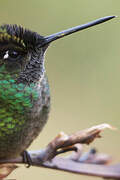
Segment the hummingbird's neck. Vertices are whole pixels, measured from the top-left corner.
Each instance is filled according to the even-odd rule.
[[[43,78],[45,70],[44,65],[44,58],[45,50],[48,48],[46,47],[44,48],[36,48],[36,49],[32,51],[30,59],[25,68],[21,73],[20,71],[19,77],[17,79],[17,83],[29,84],[38,82],[39,81]]]

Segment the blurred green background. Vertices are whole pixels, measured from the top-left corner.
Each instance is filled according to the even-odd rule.
[[[45,65],[50,84],[52,105],[49,120],[43,131],[30,147],[29,149],[39,149],[45,146],[58,132],[63,131],[70,133],[102,123],[108,123],[118,128],[118,131],[112,131],[106,130],[103,134],[103,138],[97,140],[87,148],[96,147],[100,152],[104,152],[112,155],[115,161],[120,161],[119,150],[120,152],[120,144],[118,140],[120,132],[120,19],[119,17],[108,22],[83,31],[52,43],[46,54],[46,61]],[[54,0],[8,0],[0,0],[0,22],[3,23],[19,24],[43,35],[48,35],[70,27],[78,25],[108,15],[116,15],[120,16],[120,1],[114,0],[102,0],[98,1],[94,0],[74,0],[68,1],[62,0],[58,1]],[[71,180],[75,179],[88,180],[92,180],[93,177],[82,176],[56,171],[33,167],[28,169],[23,166],[12,173],[8,178],[21,180],[46,179],[54,180],[67,179]]]

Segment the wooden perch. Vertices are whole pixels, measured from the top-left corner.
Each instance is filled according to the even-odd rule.
[[[100,125],[91,127],[91,128],[80,131],[71,135],[68,135],[62,132],[49,143],[46,148],[38,151],[29,151],[30,156],[32,161],[32,165],[35,166],[43,167],[48,168],[65,171],[73,173],[88,175],[101,177],[119,179],[120,177],[120,165],[106,165],[111,161],[111,157],[107,155],[102,154],[98,154],[95,149],[91,149],[89,152],[85,153],[84,154],[82,148],[83,150],[82,144],[89,144],[96,138],[97,138],[101,137],[100,132],[107,128],[113,129],[110,125],[106,124],[102,124]],[[22,156],[17,157],[19,158],[14,159],[4,160],[0,160],[0,164],[1,164],[5,166],[7,165],[3,163],[12,163],[14,168],[12,169],[15,169],[14,163],[23,163],[23,159]],[[56,156],[62,153],[68,152],[69,151],[73,151],[75,152],[71,155],[66,157],[58,157]],[[4,177],[8,176],[6,175],[7,176],[2,176]]]

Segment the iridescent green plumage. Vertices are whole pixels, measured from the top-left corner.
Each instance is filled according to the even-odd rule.
[[[4,77],[1,76],[0,81],[0,154],[1,158],[5,158],[4,153],[7,158],[8,158],[15,156],[21,152],[28,147],[28,146],[34,138],[39,132],[46,121],[49,107],[49,87],[47,86],[42,85],[43,82],[35,83],[31,83],[28,85],[21,83],[17,84],[15,80],[11,79],[10,75],[4,75]],[[39,86],[43,86],[45,89],[41,91]],[[41,100],[39,101],[41,101],[38,108],[37,106],[38,102],[36,101]],[[10,152],[8,149],[9,144],[10,146]],[[33,135],[29,137],[28,136],[29,134]],[[39,131],[37,133],[37,129],[38,127]],[[44,121],[43,122],[40,120],[44,119]],[[43,97],[44,98],[40,100],[41,97]],[[46,105],[46,100],[48,101],[47,103]],[[12,139],[14,141],[11,143]],[[39,111],[37,114],[37,110]],[[8,153],[8,157],[7,157],[7,153]],[[43,93],[44,91],[45,95]],[[12,150],[12,155],[11,153]]]
[[[0,119],[2,120],[0,123],[1,132],[0,130],[0,136],[4,136],[4,134],[7,130],[8,131],[7,134],[12,133],[12,130],[17,131],[25,124],[25,116],[33,106],[33,102],[38,99],[38,94],[35,90],[36,86],[33,82],[29,86],[25,86],[27,85],[21,83],[17,84],[16,83],[14,79],[11,79],[10,75],[7,74],[6,76],[1,74],[0,79]],[[3,67],[2,68],[3,70]],[[11,130],[8,130],[9,129]]]

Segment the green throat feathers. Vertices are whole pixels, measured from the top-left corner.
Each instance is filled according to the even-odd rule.
[[[32,107],[35,100],[37,100],[38,96],[38,94],[36,90],[35,89],[35,85],[36,84],[32,83],[28,86],[26,86],[26,84],[21,83],[17,84],[15,80],[8,74],[3,73],[1,72],[5,72],[5,69],[4,64],[1,68],[0,66],[0,136],[4,136],[4,133],[5,135],[7,131],[7,134],[13,133],[13,129],[17,131],[17,132],[24,126],[27,113],[29,113],[29,112]]]

